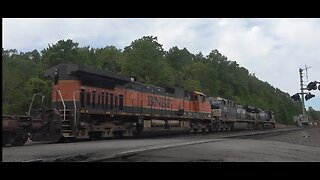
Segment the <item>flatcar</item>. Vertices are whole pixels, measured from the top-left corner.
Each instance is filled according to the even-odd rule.
[[[14,146],[20,146],[26,143],[28,139],[31,126],[31,117],[29,116],[23,116],[7,115],[3,115],[2,118],[2,145],[11,144]]]

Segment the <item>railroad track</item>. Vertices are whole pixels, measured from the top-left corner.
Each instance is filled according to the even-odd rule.
[[[208,143],[217,141],[221,141],[226,138],[249,138],[259,136],[272,136],[290,132],[304,130],[303,128],[286,128],[284,129],[261,130],[251,131],[239,131],[211,133],[201,134],[175,135],[177,136],[169,135],[172,137],[180,139],[185,138],[190,139],[186,142],[176,143],[171,143],[156,145],[151,145],[131,148],[127,150],[122,150],[112,153],[97,157],[92,153],[86,153],[55,157],[49,158],[45,158],[28,160],[24,162],[41,162],[78,161],[90,162],[109,161],[121,161],[131,156],[138,155],[136,154],[147,152],[158,150],[166,149],[184,146],[199,144]],[[148,137],[139,137],[139,139],[144,139],[148,139]],[[157,139],[158,137],[154,138]]]
[[[33,142],[29,139],[24,146],[37,146],[45,144],[63,144],[73,142],[75,143],[80,142],[96,141],[123,139],[138,139],[159,138],[170,138],[174,137],[176,138],[189,136],[187,137],[194,137],[203,136],[214,135],[221,136],[221,138],[233,137],[242,136],[249,136],[257,134],[269,134],[273,132],[279,132],[277,131],[283,132],[287,130],[292,130],[299,129],[301,128],[282,128],[280,129],[274,129],[256,130],[252,130],[238,129],[231,131],[219,131],[203,133],[198,133],[180,134],[182,133],[174,134],[153,135],[144,135],[129,137],[117,137],[103,138],[95,140],[90,140],[86,139],[80,140],[75,139],[68,142],[59,142],[45,141],[41,141]],[[16,147],[14,146],[7,145],[2,147],[5,148]]]
[[[199,144],[208,143],[222,140],[225,138],[249,138],[253,136],[270,136],[279,135],[284,133],[288,133],[294,131],[296,131],[305,130],[301,128],[287,128],[285,129],[280,129],[261,131],[257,132],[247,131],[246,132],[242,134],[224,135],[220,136],[219,138],[204,140],[199,140],[191,142],[185,143],[181,143],[168,145],[151,147],[132,150],[121,152],[109,157],[98,159],[94,159],[89,161],[92,162],[113,161],[119,161],[126,160],[128,157],[138,155],[136,154],[157,150],[180,147],[181,146],[185,146]]]

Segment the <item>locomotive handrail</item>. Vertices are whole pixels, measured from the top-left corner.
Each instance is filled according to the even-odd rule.
[[[75,93],[80,92],[82,91],[74,91],[73,94],[74,110],[74,127],[76,127],[76,110],[77,108],[75,100]]]
[[[30,116],[31,113],[31,109],[35,96],[40,94],[42,93],[38,93],[34,94],[30,105],[29,108],[28,112],[28,116]]]
[[[57,90],[58,93],[59,91],[60,98],[62,101],[64,109],[64,122],[65,120],[66,112],[66,108],[65,103],[60,90]]]

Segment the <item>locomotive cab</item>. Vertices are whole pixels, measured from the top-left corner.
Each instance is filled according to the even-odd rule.
[[[211,109],[219,109],[221,104],[221,101],[215,99],[211,101]]]
[[[194,91],[193,98],[194,101],[193,102],[194,111],[200,111],[204,108],[206,108],[205,106],[207,103],[206,99],[206,95],[200,92]]]

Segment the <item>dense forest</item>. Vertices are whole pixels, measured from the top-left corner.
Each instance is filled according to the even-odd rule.
[[[260,80],[250,73],[246,68],[242,67],[235,61],[231,61],[217,50],[212,50],[209,54],[205,56],[200,52],[196,54],[190,53],[186,48],[180,49],[176,46],[172,47],[167,52],[163,49],[162,45],[158,43],[157,38],[152,36],[145,36],[134,41],[122,50],[112,46],[107,46],[103,48],[79,47],[78,43],[71,40],[61,40],[54,44],[50,45],[41,51],[35,50],[28,52],[19,52],[14,49],[6,50],[2,49],[3,81],[3,90],[2,94],[3,114],[24,114],[28,109],[33,94],[39,92],[50,92],[51,80],[43,79],[41,75],[44,70],[60,63],[70,63],[81,64],[126,75],[132,75],[136,77],[138,81],[155,85],[162,86],[181,87],[190,90],[195,90],[203,92],[208,96],[218,96],[230,99],[240,104],[255,106],[262,109],[269,109],[275,112],[277,120],[282,123],[291,124],[293,121],[293,116],[301,113],[301,109],[298,103],[292,101],[289,94],[285,93],[266,82]]]

